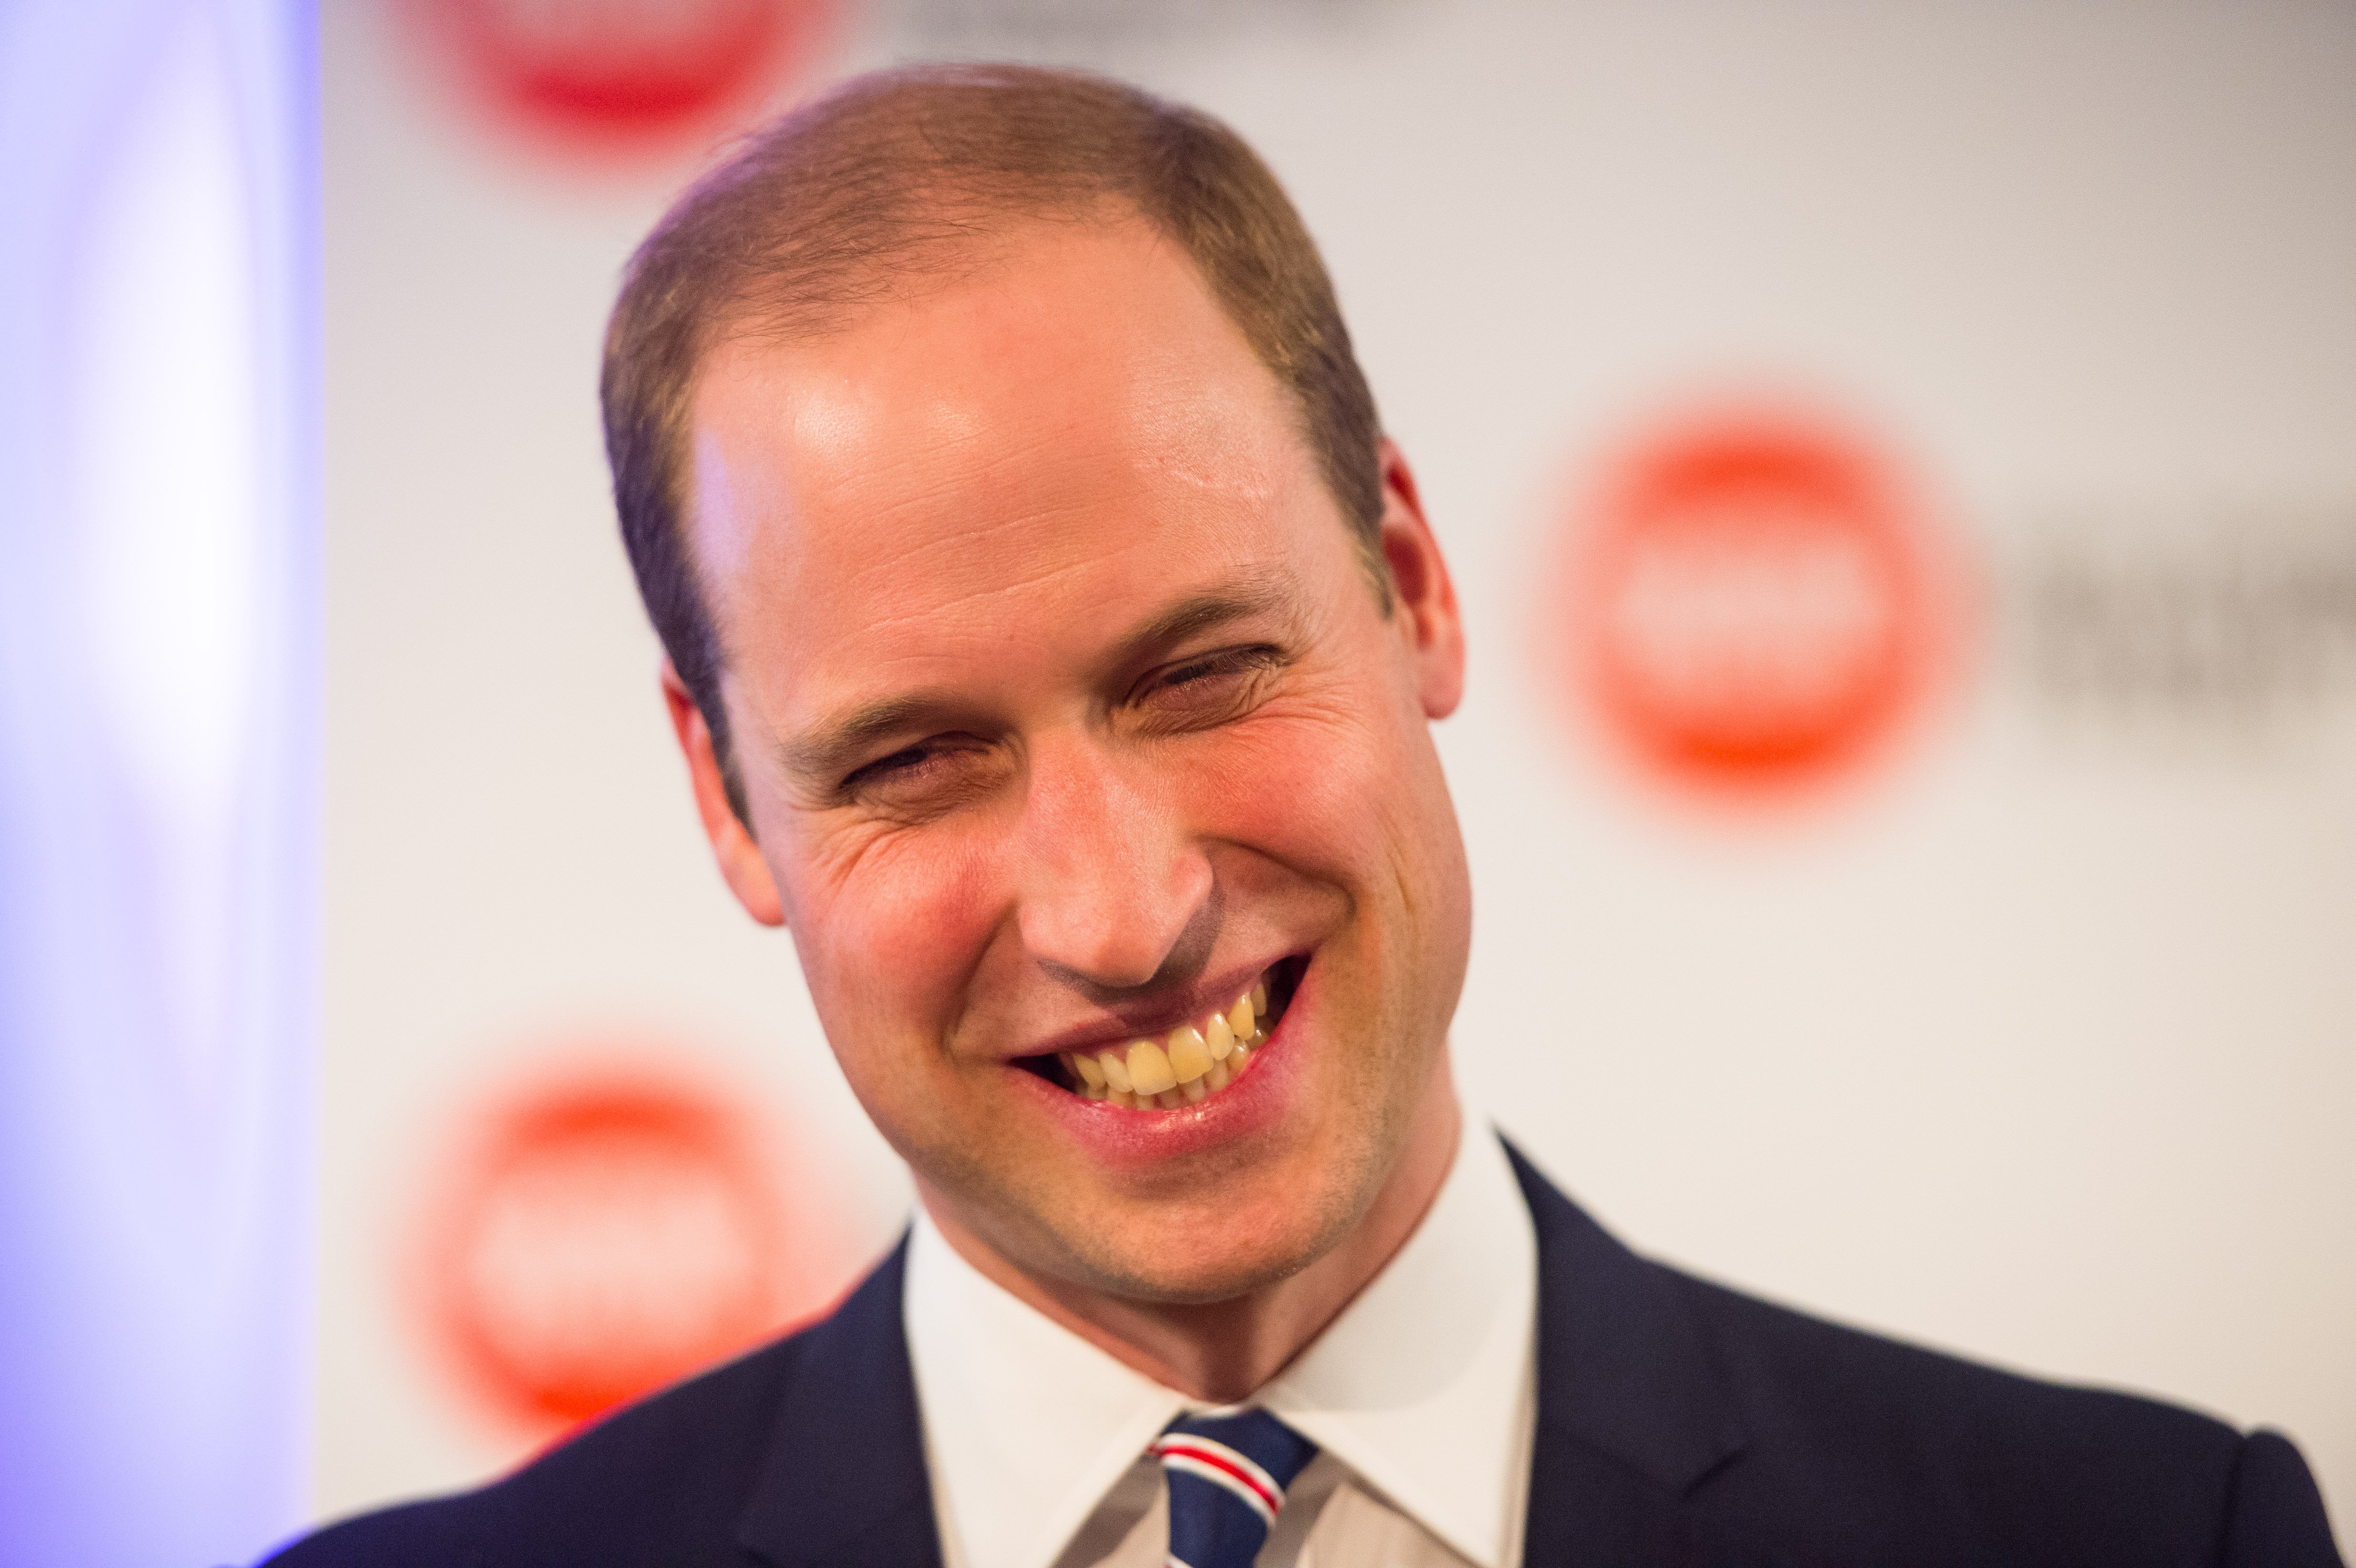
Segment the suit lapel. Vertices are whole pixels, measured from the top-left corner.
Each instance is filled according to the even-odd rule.
[[[1545,1179],[1509,1143],[1507,1150],[1532,1214],[1538,1244],[1537,1420],[1524,1558],[1529,1568],[1569,1563],[1649,1565],[1697,1561],[1680,1505],[1687,1491],[1741,1449],[1744,1435],[1704,1334],[1666,1275],[1621,1245]]]
[[[738,1543],[780,1568],[808,1568],[849,1563],[884,1568],[940,1568],[939,1549],[918,1408],[902,1313],[905,1238],[831,1317],[798,1338],[764,1466],[738,1526]]]

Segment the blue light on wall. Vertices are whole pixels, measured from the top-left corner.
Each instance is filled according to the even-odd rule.
[[[305,1499],[316,983],[318,627],[316,17],[297,0],[18,0],[0,11],[0,1564],[130,1565],[247,1560],[302,1520]]]

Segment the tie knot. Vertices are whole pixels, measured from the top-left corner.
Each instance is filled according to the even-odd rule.
[[[1237,1413],[1188,1416],[1173,1422],[1151,1445],[1167,1477],[1170,1509],[1170,1560],[1177,1568],[1249,1568],[1282,1506],[1286,1488],[1316,1453],[1315,1446],[1267,1412],[1251,1410]]]

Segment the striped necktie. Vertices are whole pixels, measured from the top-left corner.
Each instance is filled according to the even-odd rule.
[[[1316,1446],[1263,1411],[1248,1410],[1232,1413],[1206,1413],[1175,1420],[1151,1446],[1165,1472],[1169,1504],[1169,1568],[1250,1568],[1284,1502],[1285,1489],[1316,1453]]]

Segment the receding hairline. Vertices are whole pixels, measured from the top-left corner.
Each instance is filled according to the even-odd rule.
[[[1134,233],[1162,251],[1195,283],[1247,354],[1266,371],[1267,366],[1192,252],[1143,208],[1118,194],[1107,193],[1090,201],[1032,209],[1008,208],[961,230],[958,238],[922,241],[919,254],[875,258],[878,270],[889,274],[890,284],[814,306],[799,300],[772,304],[753,296],[755,289],[710,311],[679,389],[680,437],[689,439],[709,368],[716,358],[734,350],[783,348],[803,344],[819,345],[855,334],[882,317],[993,275],[1019,272],[1023,250],[1043,230],[1087,229],[1100,234]],[[691,494],[683,490],[674,499],[687,520]],[[691,456],[691,445],[681,445],[680,456]]]
[[[988,280],[993,273],[1020,276],[1027,246],[1041,238],[1040,229],[1082,226],[1100,235],[1133,234],[1189,279],[1233,348],[1259,378],[1313,474],[1318,464],[1309,416],[1253,346],[1192,253],[1145,211],[1123,198],[1108,195],[1084,209],[1075,205],[1039,214],[1011,212],[970,237],[962,261],[943,254],[937,266],[902,274],[907,285],[898,292],[840,307],[819,325],[766,323],[753,318],[715,325],[683,389],[675,516],[680,549],[696,577],[726,665],[734,653],[727,618],[715,613],[724,595],[707,570],[696,484],[702,401],[715,367],[734,355],[783,351],[855,336],[866,326],[933,296]]]
[[[752,326],[782,336],[828,337],[883,311],[987,272],[1018,246],[1023,230],[1141,226],[1192,261],[1184,246],[1136,199],[1119,190],[969,191],[937,180],[913,200],[934,208],[935,219],[908,219],[888,244],[828,269],[831,286],[821,293],[806,290],[787,297],[778,273],[752,268],[707,309],[701,335],[705,349]]]

